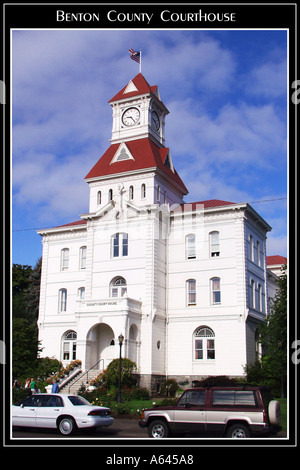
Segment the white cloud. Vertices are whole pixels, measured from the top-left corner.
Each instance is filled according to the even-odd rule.
[[[253,68],[248,77],[247,82],[247,88],[249,92],[255,95],[262,95],[266,97],[274,98],[286,95],[287,91],[287,62],[286,59],[275,62],[274,61],[265,63],[257,67]]]

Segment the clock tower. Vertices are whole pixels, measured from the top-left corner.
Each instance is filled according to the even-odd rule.
[[[158,147],[163,147],[165,142],[165,117],[169,112],[161,100],[157,85],[151,87],[140,72],[119,92],[109,101],[113,111],[113,120],[111,144],[135,140],[135,139],[150,138]]]

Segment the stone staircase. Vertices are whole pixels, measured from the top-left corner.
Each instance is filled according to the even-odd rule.
[[[88,374],[86,373],[87,371],[82,371],[67,383],[60,388],[60,393],[64,393],[77,394],[82,385],[87,385],[87,381],[90,382],[90,380],[94,379],[98,376],[101,371],[92,369],[88,371]]]

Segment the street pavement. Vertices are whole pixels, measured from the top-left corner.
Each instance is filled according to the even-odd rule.
[[[126,438],[143,439],[148,438],[147,429],[143,429],[139,427],[137,419],[116,418],[112,426],[105,428],[99,428],[91,434],[79,430],[74,436],[66,437],[59,434],[56,430],[32,428],[14,428],[12,434],[12,439],[45,439],[49,438],[68,439],[72,439],[72,437],[90,439],[100,438],[107,439]],[[286,433],[282,431],[271,438],[286,438]]]

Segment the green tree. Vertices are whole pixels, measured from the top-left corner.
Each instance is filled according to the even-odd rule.
[[[136,363],[127,358],[121,358],[121,386],[128,385],[132,385],[134,381],[132,374],[136,372]],[[105,376],[106,383],[108,387],[113,386],[118,386],[119,376],[119,359],[115,359],[110,362],[107,368]]]
[[[260,325],[260,340],[266,351],[266,353],[262,360],[262,364],[265,374],[271,378],[279,378],[281,385],[281,396],[285,396],[285,388],[287,373],[287,281],[286,266],[283,266],[282,275],[278,278],[275,298],[270,310],[270,313],[264,322]]]
[[[13,318],[12,341],[12,370],[14,378],[24,378],[28,375],[32,375],[37,365],[37,357],[40,350],[38,341],[36,325],[31,321],[25,318]]]
[[[12,292],[13,296],[12,303],[13,308],[12,343],[13,376],[16,378],[23,378],[28,375],[35,375],[34,371],[38,366],[38,354],[40,350],[38,339],[38,333],[37,324],[39,300],[41,269],[41,257],[34,268],[27,265],[14,264],[12,268]]]
[[[27,302],[25,296],[25,290],[29,288],[30,282],[30,276],[32,272],[32,267],[27,265],[13,264],[12,269],[12,310],[13,318],[26,318],[28,315],[28,307]]]
[[[28,287],[24,289],[24,297],[26,302],[28,314],[28,318],[36,322],[38,318],[39,304],[40,288],[41,274],[42,258],[40,257],[35,266],[31,271],[29,275],[29,283]]]

